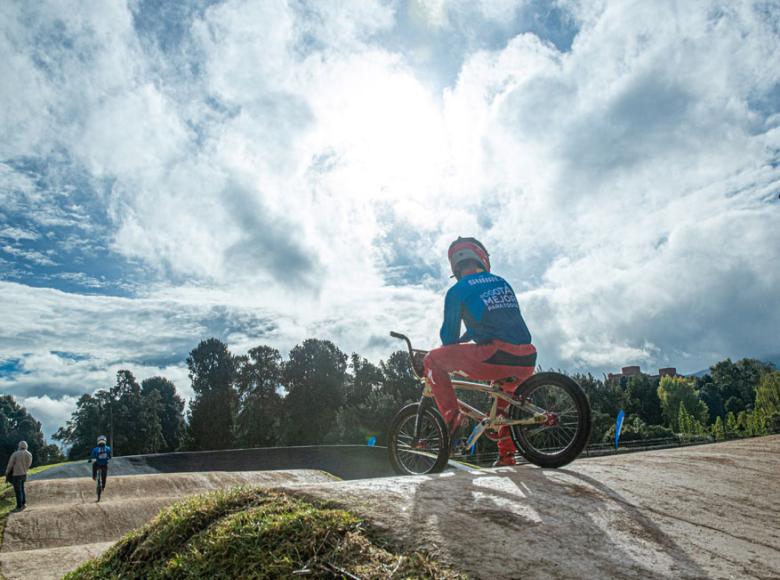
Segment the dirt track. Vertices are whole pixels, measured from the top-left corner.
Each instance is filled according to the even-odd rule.
[[[294,471],[181,473],[163,475],[117,476],[109,478],[106,493],[99,504],[95,502],[95,488],[91,479],[77,478],[54,480],[32,481],[27,484],[28,509],[18,514],[12,514],[7,523],[0,552],[0,571],[10,580],[25,578],[45,579],[58,578],[84,561],[102,553],[124,534],[148,521],[162,508],[185,496],[237,485],[274,486],[285,482],[297,484],[332,481],[333,477],[321,471]]]
[[[780,566],[780,436],[719,444],[582,460],[560,470],[544,470],[527,466],[474,473],[453,472],[438,476],[345,481],[333,481],[320,472],[278,472],[179,474],[120,477],[109,480],[110,490],[105,503],[93,504],[91,480],[75,479],[31,482],[28,490],[32,509],[10,517],[0,558],[3,573],[12,578],[55,578],[91,555],[104,551],[121,533],[144,522],[159,508],[179,496],[237,483],[280,487],[310,496],[336,500],[364,516],[401,543],[435,552],[453,565],[479,578],[651,578],[779,578]],[[96,522],[106,523],[95,531]]]

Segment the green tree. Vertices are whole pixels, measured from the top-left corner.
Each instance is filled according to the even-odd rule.
[[[739,436],[739,427],[736,416],[733,412],[728,412],[726,422],[726,436],[730,438]]]
[[[145,395],[141,395],[141,404],[137,415],[137,419],[139,427],[138,435],[139,435],[134,452],[139,454],[158,453],[164,450],[166,445],[161,421],[161,417],[163,413],[163,405],[162,396],[158,390],[152,390]]]
[[[48,463],[51,452],[48,448],[41,430],[41,424],[30,415],[25,408],[19,405],[11,395],[0,395],[0,464],[4,470],[11,453],[17,450],[19,441],[25,440],[28,444],[28,450],[33,454],[33,465],[42,465]]]
[[[709,418],[709,423],[714,423],[717,417],[725,417],[726,412],[720,386],[714,383],[710,374],[703,377],[695,379],[695,388],[699,393],[699,397],[704,401],[708,408]]]
[[[731,396],[724,402],[724,409],[726,413],[734,413],[735,415],[745,410],[747,405],[743,399],[737,396]]]
[[[736,424],[737,422],[737,430],[740,436],[744,436],[748,434],[748,415],[747,411],[740,411],[737,415]]]
[[[764,432],[775,432],[780,431],[780,372],[776,371],[772,371],[763,375],[756,391],[755,406],[754,412],[764,418],[763,421]]]
[[[725,429],[722,418],[719,415],[716,419],[714,424],[712,428],[712,434],[715,440],[722,440],[726,437]]]
[[[628,377],[615,377],[602,381],[595,379],[589,374],[587,375],[576,374],[572,377],[583,387],[590,401],[593,408],[609,416],[614,420],[618,413],[621,409],[625,410],[629,406],[629,402],[627,392],[629,381]]]
[[[108,415],[108,434],[111,445],[115,454],[130,455],[155,451],[160,442],[160,422],[155,409],[148,410],[145,408],[140,385],[131,371],[124,369],[117,372],[116,384],[110,389],[106,399],[99,391],[98,398],[102,404],[101,412]]]
[[[748,436],[759,436],[767,434],[767,425],[766,416],[762,413],[754,411],[747,414],[746,421],[746,432]]]
[[[678,413],[678,419],[677,423],[678,427],[678,431],[682,434],[687,435],[692,434],[693,430],[693,417],[688,413],[686,408],[684,402],[680,402]]]
[[[670,426],[675,432],[681,432],[679,421],[680,404],[684,404],[686,411],[696,420],[703,424],[707,422],[708,412],[706,404],[700,400],[694,388],[692,380],[682,377],[663,376],[660,381],[658,389],[658,395],[661,403],[662,415],[666,424]]]
[[[402,404],[419,400],[422,393],[422,385],[411,369],[409,356],[407,351],[394,351],[386,361],[380,361],[380,368],[383,376],[381,388],[382,392],[390,396],[400,407]]]
[[[232,447],[233,441],[235,416],[237,405],[237,394],[234,384],[236,362],[226,345],[214,337],[200,342],[198,346],[192,350],[186,361],[194,395],[190,403],[189,422],[186,443],[187,448],[197,450],[226,449]]]
[[[351,371],[348,377],[345,392],[345,405],[354,406],[362,404],[369,396],[373,392],[381,387],[383,380],[382,370],[378,367],[366,359],[361,357],[357,354],[353,353],[350,359],[349,371]]]
[[[277,445],[281,438],[282,398],[278,392],[282,383],[283,362],[279,351],[269,346],[259,346],[249,350],[246,356],[237,357],[236,385],[238,392],[239,409],[236,421],[236,436],[238,445],[246,447]]]
[[[659,424],[662,420],[661,405],[658,393],[658,380],[645,375],[628,377],[626,382],[625,397],[626,402],[625,413],[636,415],[646,424]]]
[[[737,414],[741,411],[746,410],[753,405],[755,398],[755,391],[763,375],[773,370],[772,365],[753,359],[743,359],[735,363],[727,359],[718,363],[710,368],[710,374],[714,383],[718,386],[725,404],[725,410]]]
[[[110,396],[108,391],[102,390],[93,395],[87,394],[81,396],[76,403],[76,410],[72,413],[65,426],[60,427],[53,437],[69,447],[68,459],[73,460],[84,459],[89,457],[91,450],[95,447],[97,437],[102,434],[109,435],[110,414],[103,411],[109,407]]]
[[[334,429],[336,414],[343,404],[347,374],[347,356],[330,341],[315,339],[308,339],[292,349],[283,369],[284,385],[287,393],[284,399],[285,419],[285,442],[289,445],[297,445],[322,443],[327,435]]]
[[[178,395],[174,383],[163,377],[156,376],[144,380],[141,384],[141,392],[145,408],[156,408],[159,420],[162,440],[158,451],[169,452],[177,450],[181,444],[185,426],[184,417],[184,400]],[[152,401],[155,397],[154,393],[158,393],[159,401]]]
[[[627,415],[621,431],[620,441],[623,442],[664,438],[668,438],[674,435],[671,430],[659,425],[647,425],[639,416],[633,415]],[[600,441],[604,443],[609,443],[614,445],[616,429],[615,421],[613,420],[610,427],[606,430]],[[593,442],[598,440],[592,437]]]

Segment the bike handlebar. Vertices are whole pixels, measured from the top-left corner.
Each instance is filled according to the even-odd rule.
[[[391,330],[390,334],[392,337],[403,340],[407,343],[408,351],[409,349],[410,356],[413,356],[413,348],[410,339],[405,335]]]
[[[418,361],[418,364],[415,364],[415,354],[425,353],[425,351],[415,351],[412,345],[410,339],[405,335],[391,330],[390,335],[395,338],[400,339],[405,341],[407,345],[410,359],[411,367],[416,375],[419,377],[422,377],[422,363]]]

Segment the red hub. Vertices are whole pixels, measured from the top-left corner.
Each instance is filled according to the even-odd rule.
[[[549,427],[558,425],[559,419],[557,414],[552,412],[546,412],[545,415],[546,419],[543,425]]]
[[[424,450],[428,448],[428,445],[427,441],[423,440],[418,440],[420,441],[413,442],[411,446],[414,449]]]

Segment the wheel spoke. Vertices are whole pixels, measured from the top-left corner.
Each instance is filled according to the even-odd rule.
[[[571,445],[576,439],[582,418],[576,402],[567,390],[555,384],[543,384],[524,396],[531,404],[544,410],[544,412],[554,414],[555,424],[547,425],[522,426],[514,427],[523,434],[523,438],[531,449],[541,454],[554,455],[561,453]]]
[[[421,417],[420,438],[414,438],[414,429],[417,418],[416,414],[409,415],[396,430],[395,439],[396,459],[405,472],[412,474],[423,474],[428,473],[433,469],[442,450],[444,437],[439,427],[430,414],[426,413]]]

